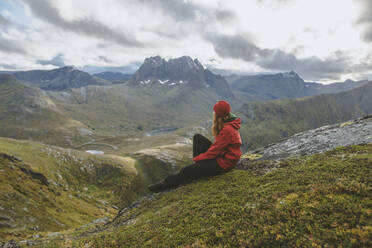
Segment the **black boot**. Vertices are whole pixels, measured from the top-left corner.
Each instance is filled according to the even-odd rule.
[[[155,193],[160,192],[166,190],[170,188],[170,185],[167,184],[164,179],[163,180],[155,184],[152,184],[148,186],[148,189],[153,192]]]

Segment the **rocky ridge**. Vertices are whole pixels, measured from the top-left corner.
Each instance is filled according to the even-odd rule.
[[[341,123],[325,126],[296,134],[277,143],[272,144],[250,151],[243,155],[237,166],[240,169],[259,170],[263,173],[266,173],[274,169],[281,167],[281,161],[285,159],[315,154],[323,153],[338,147],[343,147],[347,146],[372,143],[372,115],[367,115],[367,116]],[[257,163],[252,167],[252,163],[258,161],[263,163]]]
[[[203,65],[196,59],[193,60],[191,57],[187,56],[171,59],[167,61],[159,56],[146,58],[140,67],[134,74],[129,81],[129,85],[135,86],[154,85],[162,85],[169,88],[181,85],[188,85],[196,89],[212,89],[218,93],[221,97],[233,97],[233,94],[225,78],[219,75],[217,75],[206,69],[204,69]]]
[[[283,159],[292,156],[302,156],[317,153],[322,153],[340,146],[346,146],[359,144],[372,143],[372,115],[367,115],[367,116],[339,124],[329,125],[296,134],[280,142],[249,152],[250,153],[260,155],[260,160],[274,160]]]
[[[91,75],[85,72],[78,70],[71,66],[63,67],[51,70],[41,70],[19,71],[13,74],[17,79],[27,84],[38,87],[44,90],[55,91],[64,91],[68,89],[74,88],[78,88],[89,85],[110,85],[110,82],[100,78]]]
[[[314,82],[305,82],[295,71],[286,72],[273,74],[263,74],[242,76],[238,76],[233,79],[230,84],[232,90],[240,92],[245,96],[242,100],[249,101],[270,100],[274,99],[291,98],[297,98],[322,94],[337,93],[350,90],[364,85],[368,80],[357,81],[347,80],[343,82],[337,82],[326,85]]]

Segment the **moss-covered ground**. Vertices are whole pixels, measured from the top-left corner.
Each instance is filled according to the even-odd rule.
[[[48,247],[372,247],[372,144],[344,147],[322,154],[290,159],[281,162],[279,168],[266,173],[253,169],[240,170],[236,169],[222,175],[193,182],[171,191],[155,195],[153,199],[145,200],[142,204],[123,213],[107,228],[93,231],[94,235],[85,234],[59,242],[43,243]],[[256,167],[252,162],[252,168]]]

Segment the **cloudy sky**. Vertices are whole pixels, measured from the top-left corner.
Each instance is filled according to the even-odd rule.
[[[67,65],[72,65],[89,72],[107,70],[134,72],[146,57],[159,55],[167,59],[187,55],[200,60],[206,67],[222,73],[236,73],[251,74],[277,72],[294,70],[307,81],[329,82],[350,79],[372,79],[372,0],[202,0],[104,0],[0,0],[0,70],[41,69],[49,69]]]

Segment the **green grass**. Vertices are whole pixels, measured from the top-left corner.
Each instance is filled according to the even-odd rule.
[[[189,162],[190,158],[184,154],[191,152],[188,147],[177,148],[172,146],[162,152],[173,150],[180,156],[174,158],[176,165],[172,166],[167,162],[162,162],[153,155],[139,153],[130,155],[118,154],[92,155],[84,152],[47,145],[31,141],[24,141],[5,138],[0,138],[0,154],[6,154],[0,160],[0,216],[9,216],[14,220],[9,223],[16,226],[0,230],[0,239],[24,239],[38,233],[61,231],[87,224],[93,220],[107,216],[112,217],[116,212],[113,206],[120,208],[130,205],[140,197],[149,193],[147,185],[158,180]],[[22,167],[41,174],[48,180],[49,185],[42,184],[38,179],[22,171]],[[12,161],[6,158],[7,155],[16,157],[22,161]]]
[[[145,185],[130,159],[116,156],[106,155],[95,156],[82,152],[45,145],[35,142],[0,138],[0,153],[16,157],[22,161],[12,161],[4,157],[0,159],[0,215],[10,216],[14,220],[15,228],[0,229],[0,239],[22,238],[40,231],[48,232],[59,231],[83,225],[95,219],[113,215],[116,211],[112,206],[122,207],[130,204],[140,196],[144,194]],[[40,173],[49,181],[49,185],[44,185],[38,180],[23,172],[20,168],[27,168],[36,173]],[[103,199],[108,204],[102,204]]]
[[[372,144],[334,149],[327,153],[286,160],[280,163],[281,167],[265,174],[252,169],[237,170],[211,178],[199,180],[181,187],[171,192],[156,195],[152,201],[146,200],[137,208],[131,209],[118,218],[110,228],[93,235],[84,236],[59,243],[51,243],[46,247],[217,247],[366,247],[372,245]],[[132,219],[132,225],[119,226],[128,219]]]

